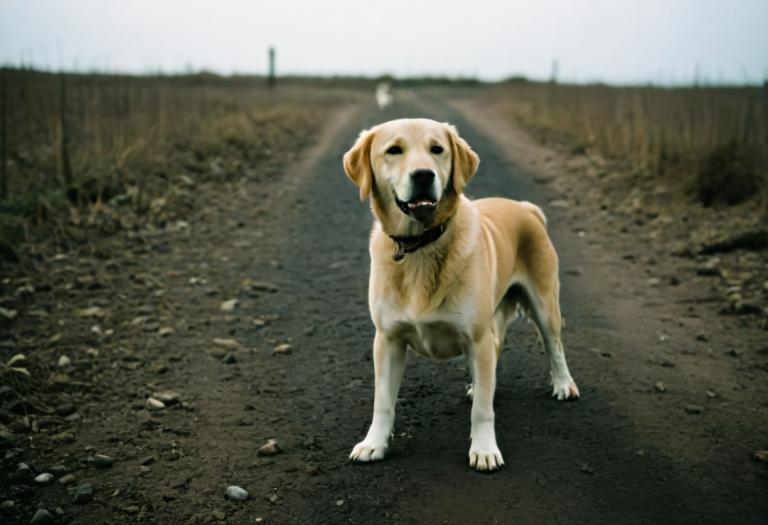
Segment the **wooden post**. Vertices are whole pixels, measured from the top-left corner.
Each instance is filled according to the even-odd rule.
[[[60,82],[60,96],[59,119],[60,132],[59,143],[59,166],[60,174],[66,187],[70,187],[72,182],[72,175],[69,154],[69,138],[66,114],[66,77],[62,71]]]
[[[1,69],[0,76],[0,199],[6,199],[8,195],[7,155],[7,77],[6,67]]]
[[[553,59],[551,64],[551,68],[550,83],[555,84],[557,84],[558,80],[559,68],[559,63],[558,59]]]
[[[268,52],[269,60],[268,81],[268,85],[270,88],[275,86],[276,81],[275,66],[275,48],[272,46],[270,46]]]

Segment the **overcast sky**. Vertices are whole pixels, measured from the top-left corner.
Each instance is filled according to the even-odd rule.
[[[691,82],[697,66],[704,81],[759,82],[768,77],[768,0],[302,0],[128,0],[0,0],[0,62],[12,65],[22,63],[53,69],[97,69],[138,73],[160,69],[167,72],[204,69],[222,73],[262,73],[266,70],[268,45],[276,46],[278,73],[305,74],[425,75],[472,76],[493,80],[515,75],[547,79],[554,59],[558,59],[560,80],[581,82],[599,80],[615,83],[647,82],[676,83]]]

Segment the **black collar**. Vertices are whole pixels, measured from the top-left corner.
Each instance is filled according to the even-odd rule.
[[[445,231],[447,222],[445,222],[426,230],[419,235],[407,236],[388,236],[396,243],[396,248],[393,254],[394,261],[398,262],[404,259],[406,254],[413,252],[438,240]]]

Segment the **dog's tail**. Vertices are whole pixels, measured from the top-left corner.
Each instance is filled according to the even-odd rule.
[[[546,228],[547,224],[547,219],[541,208],[534,204],[530,202],[526,201],[520,201],[521,206],[535,215],[542,223]]]

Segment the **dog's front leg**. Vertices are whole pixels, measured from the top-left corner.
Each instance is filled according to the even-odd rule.
[[[495,429],[495,418],[493,406],[493,401],[495,389],[497,356],[493,334],[489,331],[476,341],[472,350],[473,390],[471,417],[471,444],[469,452],[469,465],[479,471],[493,471],[503,466],[504,462],[496,442]]]
[[[395,405],[405,363],[405,348],[402,343],[382,333],[377,330],[374,341],[375,394],[372,422],[365,439],[354,447],[350,455],[351,460],[363,462],[379,460],[384,457],[388,447],[388,441],[393,428],[395,415]]]

